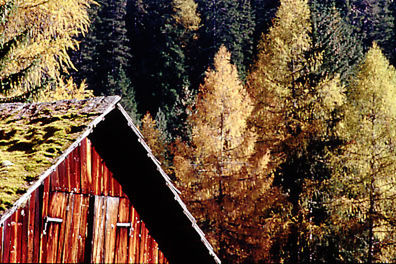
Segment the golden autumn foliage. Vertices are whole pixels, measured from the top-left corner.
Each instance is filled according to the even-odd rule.
[[[311,245],[314,237],[318,240],[322,238],[320,223],[313,221],[312,212],[319,196],[317,192],[320,183],[327,174],[325,163],[325,149],[332,144],[332,131],[331,126],[338,109],[345,101],[345,94],[337,76],[331,78],[319,74],[322,62],[322,54],[314,52],[312,46],[311,33],[312,29],[309,5],[307,0],[282,0],[272,26],[269,30],[268,34],[264,35],[258,47],[259,51],[257,60],[247,78],[247,89],[253,100],[254,107],[248,122],[257,135],[256,156],[269,151],[269,169],[276,175],[275,180],[287,197],[292,206],[292,212],[287,221],[291,231],[286,251],[287,261],[294,262],[302,261],[303,255],[308,257],[316,252]],[[306,252],[312,250],[310,254]]]
[[[187,203],[214,246],[220,258],[227,262],[237,263],[258,258],[270,260],[269,252],[272,245],[271,232],[276,233],[282,228],[279,224],[279,219],[271,214],[271,210],[280,205],[280,199],[276,188],[271,189],[272,177],[266,178],[266,170],[268,155],[263,155],[258,159],[254,154],[256,135],[247,128],[247,119],[251,113],[253,106],[250,98],[239,79],[236,67],[230,63],[230,54],[223,45],[215,56],[213,69],[207,71],[205,81],[200,87],[195,109],[188,121],[192,129],[192,136],[190,144],[178,141],[175,145],[174,154],[174,161],[175,173],[180,187]],[[262,215],[266,215],[265,221]],[[283,210],[279,208],[274,210]]]
[[[157,126],[156,120],[154,120],[148,111],[144,116],[141,121],[141,126],[138,128],[144,137],[145,141],[150,148],[153,154],[158,160],[162,165],[163,168],[168,174],[170,169],[166,157],[166,152],[167,148],[165,138],[161,133]]]
[[[250,120],[250,124],[258,134],[260,147],[265,149],[271,148],[275,165],[281,162],[283,145],[287,144],[287,148],[298,148],[299,142],[309,139],[311,134],[323,128],[322,124],[334,109],[343,103],[344,99],[343,90],[337,77],[333,78],[321,77],[319,81],[314,81],[314,74],[319,68],[322,62],[321,54],[313,54],[312,50],[310,12],[307,0],[283,0],[268,34],[263,36],[259,45],[258,58],[249,75],[247,83],[248,90],[254,101],[254,107]]]
[[[199,28],[201,20],[198,13],[197,12],[197,3],[193,0],[173,0],[173,5],[176,13],[174,17],[175,17],[176,21],[182,25],[187,30],[191,31],[195,31]]]
[[[302,75],[307,61],[304,54],[310,49],[311,45],[310,35],[311,29],[309,8],[306,0],[300,0],[296,1],[288,0],[282,0],[272,26],[267,34],[263,36],[259,44],[257,60],[247,78],[247,88],[254,102],[254,107],[251,116],[249,120],[250,124],[255,130],[258,136],[258,140],[257,151],[266,152],[270,147],[272,152],[270,165],[274,167],[278,165],[282,157],[280,144],[286,140],[288,131],[285,120],[287,117],[286,111],[294,110],[297,97],[295,91],[304,87],[297,87],[296,82]]]
[[[47,86],[43,91],[39,91],[36,98],[36,101],[41,102],[46,102],[60,100],[79,99],[83,99],[93,97],[93,91],[87,89],[85,82],[82,82],[78,87],[75,81],[74,83],[72,77],[65,81],[63,78],[60,78],[57,83],[55,87]]]
[[[347,143],[341,147],[340,152],[332,154],[331,165],[333,172],[333,176],[325,185],[330,194],[328,208],[331,214],[332,223],[342,235],[346,233],[353,235],[355,239],[344,242],[354,248],[353,252],[342,252],[346,254],[352,254],[354,261],[359,262],[371,263],[375,262],[388,263],[394,262],[396,258],[396,209],[396,151],[395,147],[396,125],[396,70],[390,65],[378,46],[374,44],[361,64],[356,77],[352,82],[348,91],[348,102],[345,106],[344,118],[337,128],[338,135]]]
[[[87,9],[93,1],[89,0],[50,0],[46,1],[36,0],[1,0],[0,5],[0,95],[2,101],[19,101],[27,99],[49,84],[63,86],[71,81],[61,80],[60,72],[73,67],[66,50],[76,48],[78,44],[74,37],[81,33],[86,32],[89,24]]]

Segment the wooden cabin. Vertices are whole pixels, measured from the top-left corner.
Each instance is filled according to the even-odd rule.
[[[161,167],[128,115],[119,103],[120,97],[100,97],[84,100],[67,100],[48,103],[28,104],[16,103],[0,104],[0,262],[55,262],[70,263],[74,262],[169,263],[220,263],[211,246],[180,198],[179,193]]]

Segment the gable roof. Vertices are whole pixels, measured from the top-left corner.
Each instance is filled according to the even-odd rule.
[[[115,97],[102,97],[86,100],[67,100],[48,103],[22,104],[24,103],[8,103],[0,104],[0,214],[11,207],[27,190],[32,184],[36,183],[40,175],[47,176],[44,172],[64,156],[68,153],[67,148],[85,131],[94,124],[98,122],[97,117],[103,116],[118,102],[119,98]]]
[[[12,103],[0,104],[0,210],[4,211],[0,219],[0,225],[19,208],[51,173],[85,137],[89,137],[102,157],[109,164],[109,168],[119,177],[121,184],[128,186],[128,195],[159,244],[162,246],[162,251],[170,257],[168,261],[178,263],[188,262],[192,263],[220,263],[212,248],[194,219],[181,199],[178,191],[163,170],[129,116],[119,103],[121,97],[115,96],[109,97],[99,97],[83,100],[66,100],[47,103],[36,103],[32,104]]]

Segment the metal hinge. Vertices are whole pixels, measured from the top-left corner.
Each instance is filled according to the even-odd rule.
[[[132,223],[117,223],[116,226],[122,228],[120,227],[129,228],[129,236],[132,236],[133,231],[134,231]]]
[[[44,224],[43,235],[46,235],[47,229],[47,227],[48,223],[52,222],[53,223],[62,223],[63,221],[63,219],[59,218],[55,218],[47,216],[44,219]]]

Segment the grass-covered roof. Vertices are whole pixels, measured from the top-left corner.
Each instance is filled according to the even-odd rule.
[[[68,100],[45,103],[35,103],[31,104],[13,103],[0,104],[0,214],[10,207],[29,187],[44,172],[54,164],[59,156],[76,140],[95,118],[99,116],[116,101],[118,101],[118,97],[97,97],[84,100]]]

